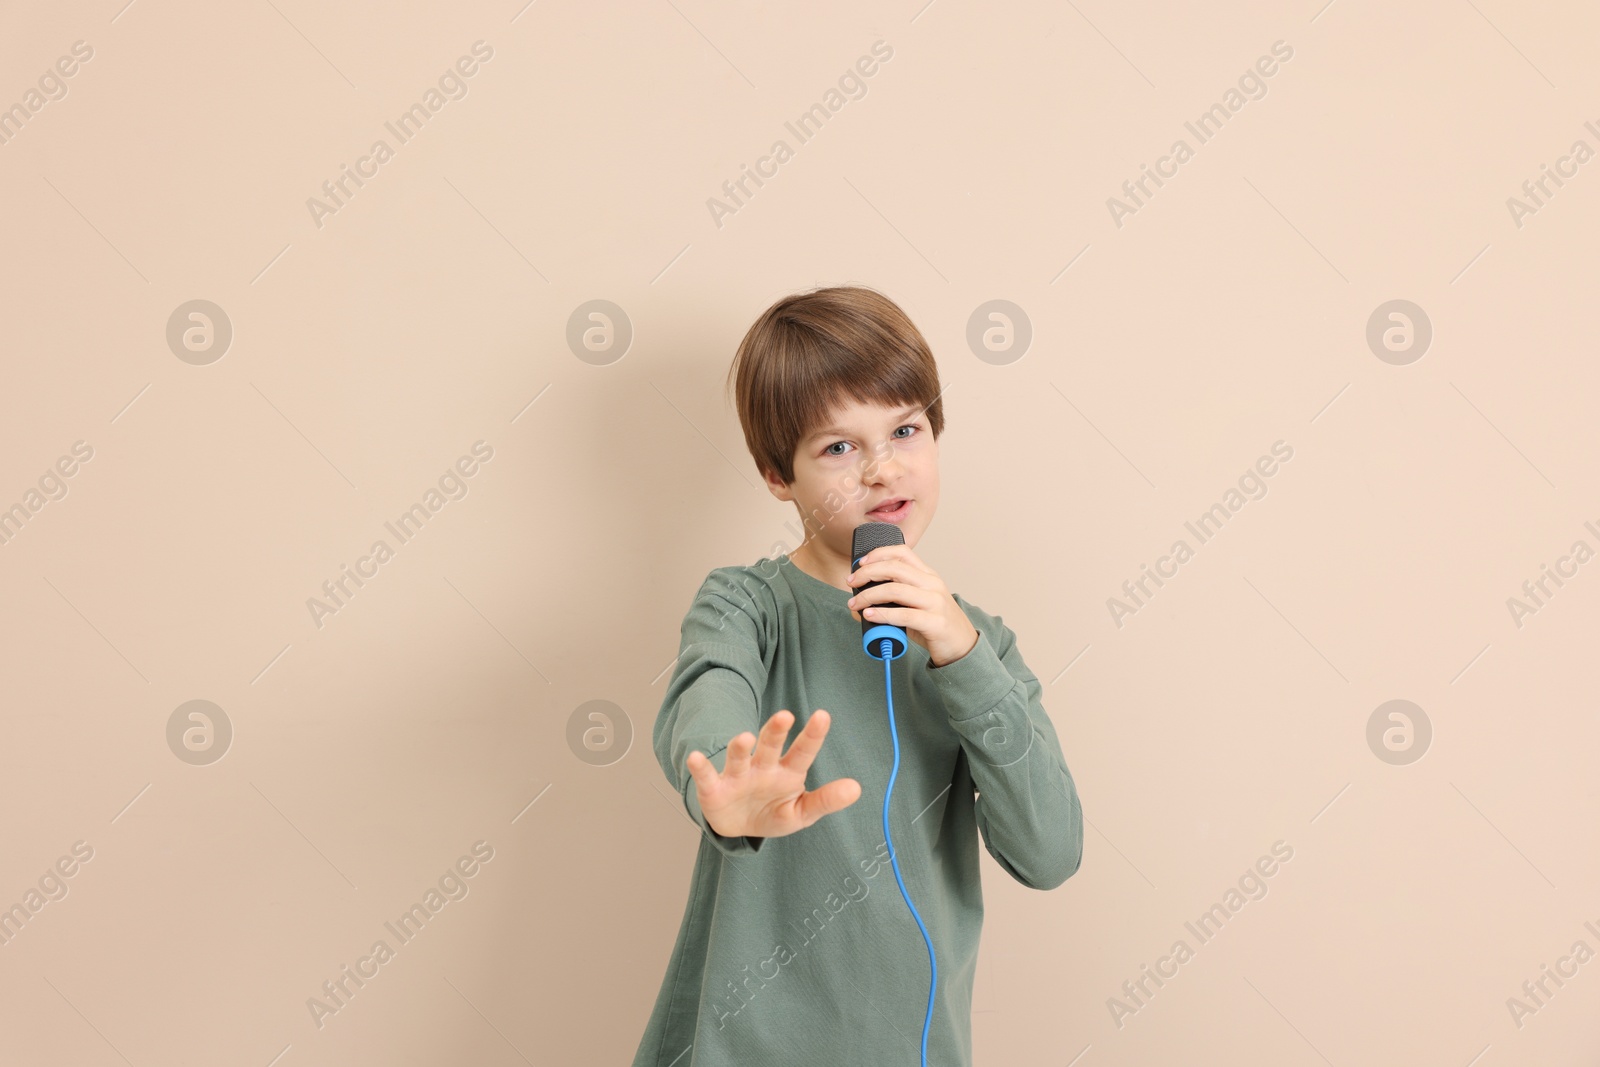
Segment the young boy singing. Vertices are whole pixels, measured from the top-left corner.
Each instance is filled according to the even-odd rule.
[[[652,733],[656,757],[702,832],[682,924],[633,1067],[886,1067],[919,1064],[925,1023],[928,1064],[969,1067],[971,998],[983,913],[977,840],[1014,879],[1034,889],[1055,889],[1079,869],[1083,841],[1081,804],[1036,679],[1004,621],[954,594],[914,549],[933,520],[939,500],[938,440],[944,421],[936,363],[922,335],[897,305],[872,289],[837,286],[784,297],[762,314],[743,338],[730,372],[746,442],[774,497],[796,503],[806,539],[789,554],[710,571],[683,618],[680,653]],[[894,859],[936,955],[937,981],[930,1018],[928,945],[897,884],[881,812],[894,758],[882,662],[862,648],[863,618],[904,628],[912,644],[889,664],[900,759],[888,816]],[[906,544],[875,548],[851,571],[852,534],[863,521],[899,524]],[[973,550],[1004,552],[999,542]]]

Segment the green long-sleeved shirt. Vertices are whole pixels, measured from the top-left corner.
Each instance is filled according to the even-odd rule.
[[[680,655],[652,732],[656,757],[702,832],[683,920],[633,1067],[825,1067],[919,1065],[930,973],[926,944],[895,880],[881,818],[893,758],[882,662],[863,652],[861,626],[845,603],[851,594],[809,575],[782,556],[709,572],[682,623]],[[895,859],[936,951],[938,982],[928,1043],[929,1065],[969,1067],[971,999],[983,912],[977,838],[1011,876],[1030,888],[1054,889],[1079,869],[1083,839],[1080,800],[1035,678],[1004,621],[953,595],[980,635],[963,659],[934,668],[925,649],[914,643],[890,665],[901,756],[889,813]],[[729,740],[787,708],[795,717],[784,751],[818,708],[830,712],[831,727],[807,776],[807,790],[847,776],[863,786],[859,800],[794,834],[773,839],[719,836],[702,814],[686,757],[699,749],[721,772]]]

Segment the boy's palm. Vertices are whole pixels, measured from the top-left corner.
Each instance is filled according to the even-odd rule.
[[[716,832],[724,836],[781,837],[810,826],[824,816],[847,807],[858,799],[862,790],[856,779],[839,778],[807,793],[805,778],[829,728],[828,712],[818,709],[784,755],[781,747],[794,718],[787,709],[774,714],[762,729],[759,739],[747,731],[731,739],[721,774],[704,754],[695,750],[687,759],[687,768],[694,779],[701,811]]]

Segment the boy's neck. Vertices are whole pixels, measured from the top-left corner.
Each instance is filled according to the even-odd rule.
[[[824,550],[819,551],[818,541],[813,539],[788,554],[789,561],[808,575],[840,590],[849,590],[848,578],[851,572],[849,559],[829,554]]]

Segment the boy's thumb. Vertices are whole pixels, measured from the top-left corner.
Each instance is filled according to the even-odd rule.
[[[861,796],[861,787],[858,781],[848,778],[841,778],[803,795],[800,801],[803,823],[808,826],[825,815],[838,811],[853,804]]]

